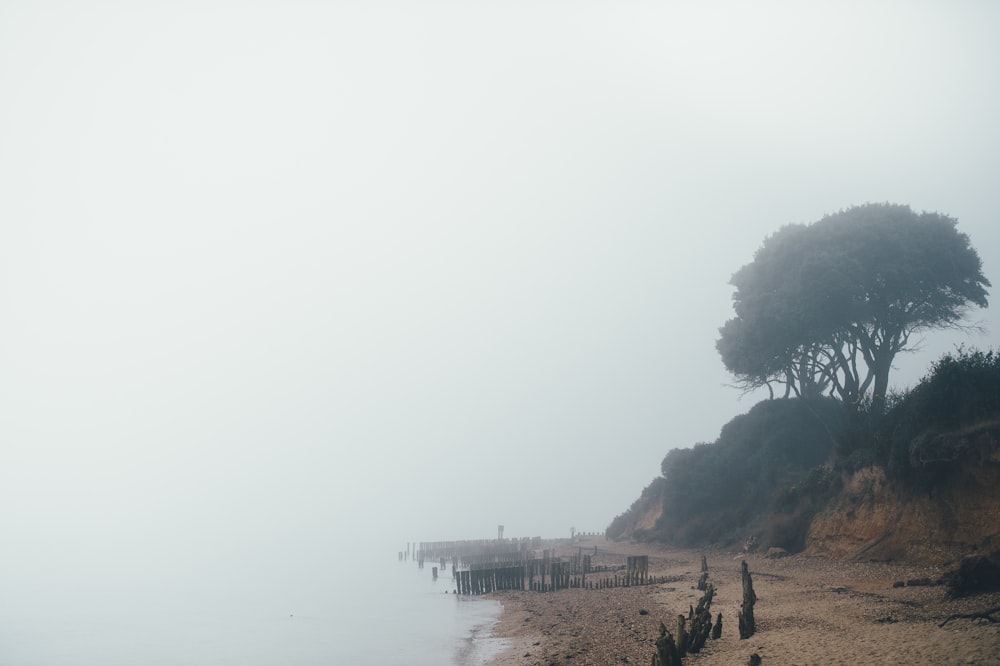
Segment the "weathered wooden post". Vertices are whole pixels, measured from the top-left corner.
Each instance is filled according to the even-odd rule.
[[[707,641],[712,628],[712,618],[710,610],[715,591],[713,585],[708,585],[705,593],[691,613],[691,628],[686,649],[690,653],[698,653]]]
[[[717,617],[716,623],[713,627],[711,636],[714,641],[721,638],[723,623],[722,613],[720,612]]]
[[[655,643],[656,649],[652,662],[652,666],[681,666],[681,658],[679,654],[674,639],[661,621],[659,629],[660,634]]]
[[[741,564],[742,576],[743,600],[738,618],[740,639],[746,639],[752,636],[755,632],[754,605],[757,599],[753,588],[752,579],[745,559]]]
[[[626,577],[627,585],[641,585],[647,583],[648,569],[648,555],[642,556],[628,556],[626,563]]]

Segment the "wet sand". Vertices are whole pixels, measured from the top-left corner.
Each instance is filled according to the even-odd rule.
[[[892,586],[895,581],[937,580],[944,569],[887,563],[840,561],[800,555],[777,559],[731,552],[707,552],[709,581],[717,590],[711,609],[714,618],[723,613],[723,637],[709,641],[701,653],[685,657],[685,665],[730,666],[746,665],[751,654],[759,654],[763,665],[948,664],[1000,664],[1000,623],[956,618],[939,627],[950,615],[978,612],[1000,606],[1000,592],[948,601],[943,585]],[[685,615],[703,594],[696,589],[702,552],[669,550],[653,546],[612,543],[593,537],[573,546],[598,551],[593,564],[621,565],[627,555],[650,555],[650,576],[670,576],[675,582],[636,587],[601,590],[574,589],[548,593],[514,591],[493,593],[504,609],[494,634],[510,641],[510,647],[490,663],[495,666],[650,664],[661,620],[673,633],[679,613]],[[755,609],[757,633],[747,640],[739,639],[736,616],[742,599],[740,563],[747,559],[758,599]]]

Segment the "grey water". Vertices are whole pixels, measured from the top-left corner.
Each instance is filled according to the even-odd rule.
[[[454,596],[450,569],[433,580],[430,566],[420,570],[412,561],[398,562],[395,557],[361,567],[334,563],[316,570],[291,570],[283,583],[269,575],[237,577],[222,585],[201,579],[158,580],[155,572],[137,580],[71,581],[54,577],[51,584],[37,580],[16,582],[8,580],[0,591],[0,666],[65,666],[79,664],[171,666],[183,665],[304,666],[401,662],[431,666],[479,666],[486,663],[504,647],[504,641],[490,636],[501,609],[496,601]]]

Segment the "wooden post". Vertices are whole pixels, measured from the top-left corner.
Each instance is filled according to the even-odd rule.
[[[752,579],[745,560],[741,564],[742,576],[743,600],[738,618],[739,624],[739,633],[741,639],[746,639],[752,636],[755,632],[754,605],[757,599],[752,584]]]
[[[675,641],[661,621],[659,629],[659,638],[655,641],[656,649],[652,662],[653,666],[681,666],[681,659]]]
[[[708,585],[705,593],[698,603],[697,608],[692,610],[691,617],[691,626],[686,651],[690,653],[698,653],[707,641],[712,628],[712,618],[710,610],[715,591],[713,585]]]
[[[682,615],[678,615],[677,626],[677,635],[676,640],[678,655],[680,659],[683,659],[687,651],[687,645],[688,641],[685,629],[686,618]]]
[[[723,623],[722,613],[720,612],[717,617],[715,625],[713,626],[711,636],[714,641],[721,638]]]

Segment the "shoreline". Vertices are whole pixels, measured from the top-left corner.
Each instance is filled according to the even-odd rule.
[[[708,641],[702,652],[684,657],[685,665],[726,666],[746,664],[752,654],[759,654],[763,664],[898,664],[903,663],[1000,664],[1000,625],[983,620],[955,619],[939,627],[949,616],[977,612],[1000,606],[1000,591],[948,600],[944,586],[924,583],[941,578],[942,568],[879,562],[842,561],[800,554],[771,560],[761,555],[716,551],[707,553],[709,581],[717,591],[710,611],[723,614],[722,638]],[[685,616],[702,595],[696,588],[702,552],[686,550],[669,550],[656,545],[619,544],[592,537],[574,545],[573,549],[597,547],[596,563],[621,564],[628,555],[649,554],[650,575],[670,577],[673,582],[605,590],[571,589],[554,592],[506,591],[486,595],[502,604],[501,614],[492,634],[511,643],[488,664],[495,666],[649,664],[661,620],[673,634],[680,614]],[[740,563],[747,560],[758,600],[755,609],[757,633],[745,641],[738,637],[737,614],[742,598]],[[907,580],[918,584],[893,586]]]
[[[455,601],[462,603],[489,604],[496,607],[490,611],[491,615],[473,623],[465,636],[460,638],[460,642],[454,652],[452,662],[457,666],[485,666],[493,663],[500,655],[504,654],[512,642],[510,639],[497,635],[496,629],[503,614],[503,604],[497,600],[484,597],[463,599],[459,596]]]
[[[509,650],[514,640],[496,635],[496,629],[503,614],[503,604],[501,603],[495,617],[488,621],[474,625],[462,642],[455,653],[455,663],[459,666],[486,666],[492,664]],[[492,601],[486,599],[476,601]]]

